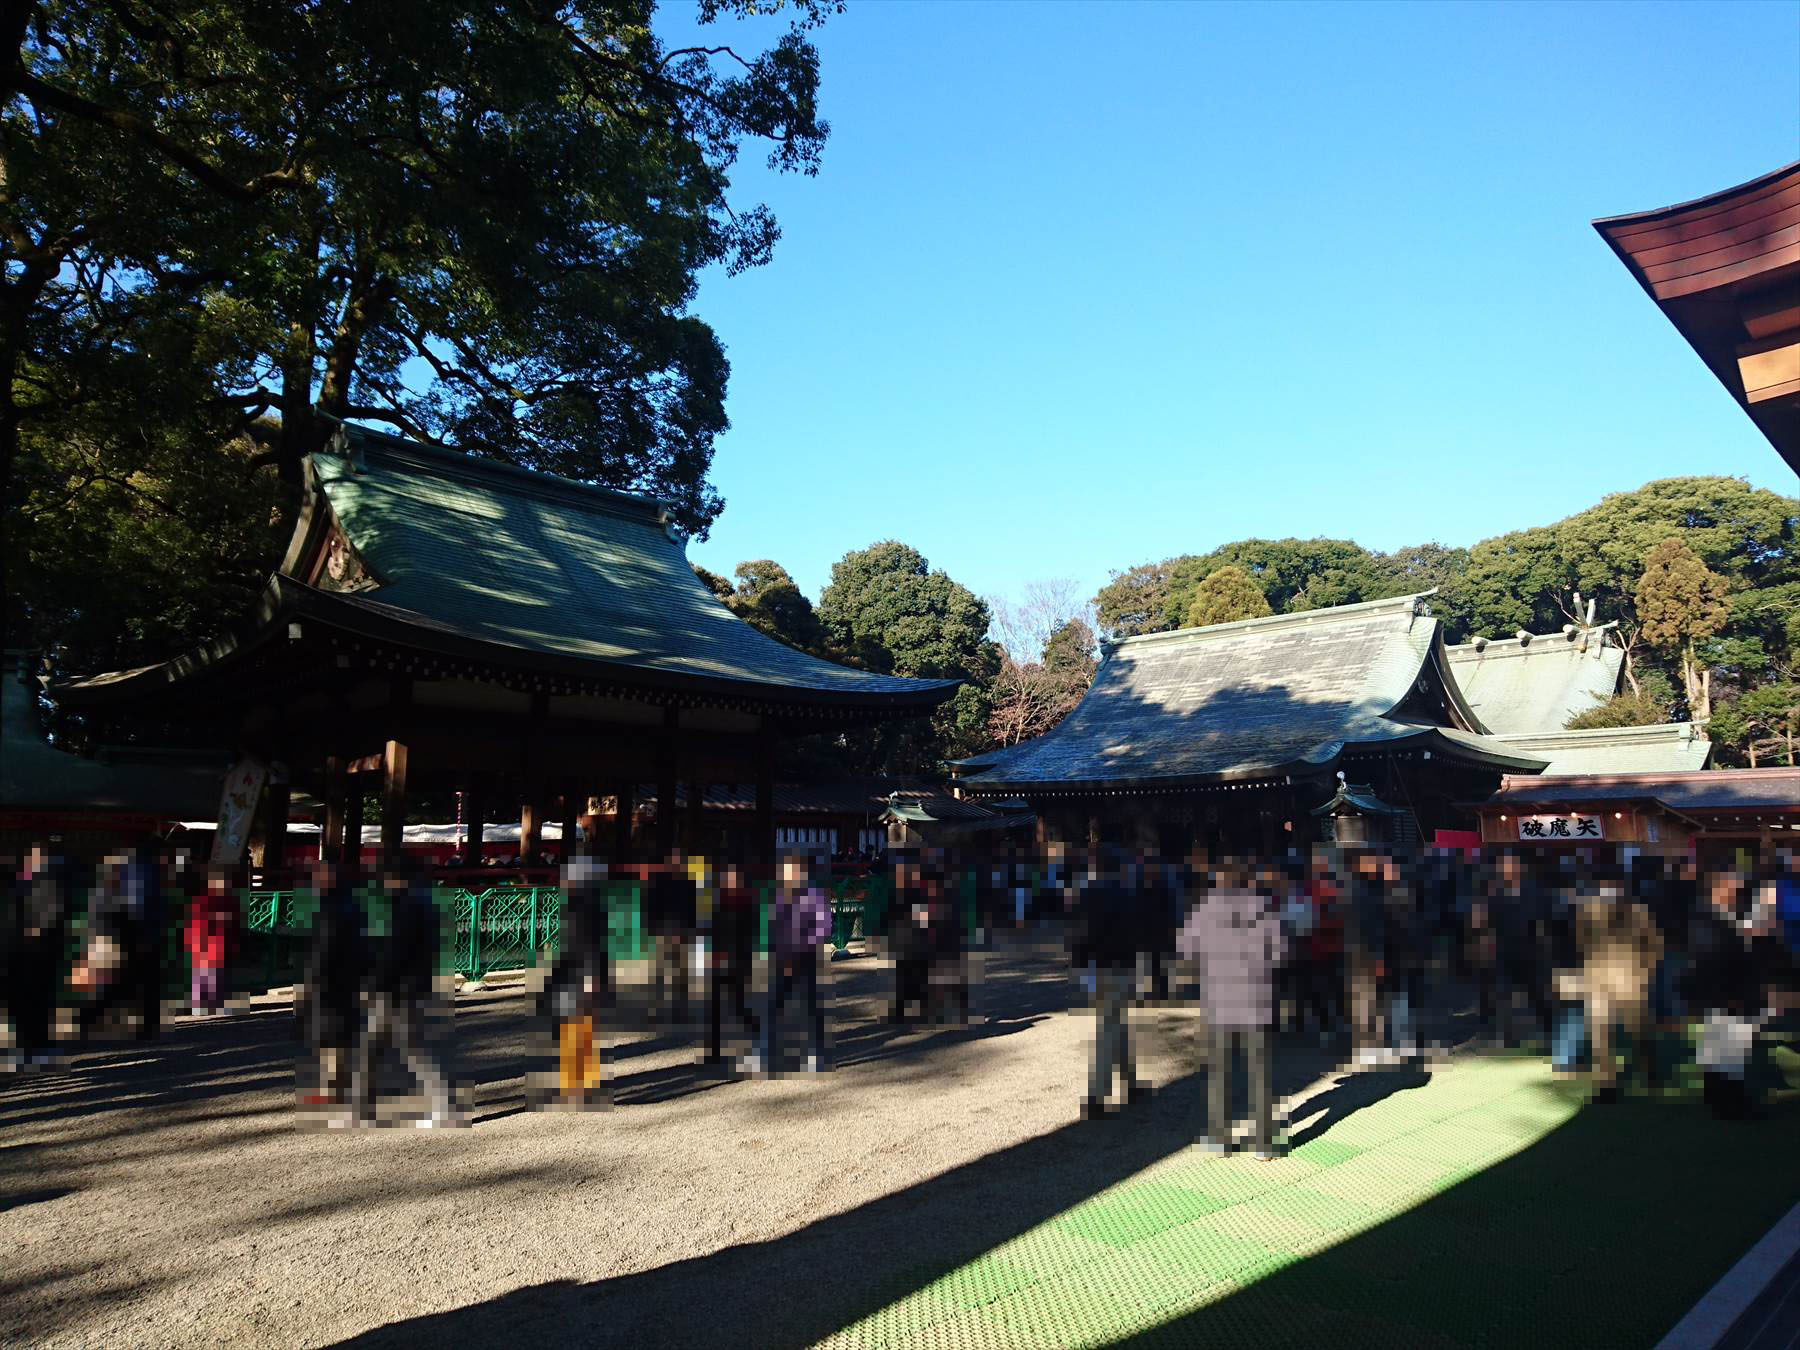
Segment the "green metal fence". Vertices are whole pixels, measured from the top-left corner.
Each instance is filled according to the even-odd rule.
[[[440,888],[438,896],[446,917],[446,966],[472,979],[491,972],[528,968],[559,951],[562,896],[557,887],[500,885],[477,891],[459,887]],[[243,898],[245,922],[250,937],[243,957],[273,988],[294,983],[300,976],[318,898],[307,891],[247,891]],[[836,952],[844,953],[852,942],[879,934],[884,928],[893,888],[889,878],[879,877],[836,879],[828,888],[833,920],[831,941]],[[621,880],[605,888],[612,953],[619,960],[643,960],[649,949],[642,915],[642,883]],[[760,891],[757,949],[766,952],[769,939],[769,885]],[[379,934],[383,926],[378,893],[371,891],[371,928]]]

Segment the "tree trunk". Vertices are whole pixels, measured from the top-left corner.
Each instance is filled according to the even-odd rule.
[[[1635,670],[1633,651],[1636,635],[1634,631],[1630,639],[1622,639],[1620,644],[1623,655],[1623,669],[1624,677],[1634,698],[1641,697],[1642,691]]]

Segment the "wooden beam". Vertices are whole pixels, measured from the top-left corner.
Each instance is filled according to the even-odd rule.
[[[629,861],[632,849],[632,835],[635,791],[630,781],[622,781],[615,789],[617,808],[614,834],[612,863],[617,864]]]
[[[342,860],[345,824],[345,810],[347,791],[343,762],[338,756],[326,756],[326,787],[325,792],[326,814],[321,850],[321,858],[337,861]]]
[[[1740,346],[1737,351],[1737,363],[1746,401],[1753,404],[1800,393],[1800,332],[1791,331]]]
[[[678,708],[671,705],[664,709],[663,732],[658,748],[657,800],[656,835],[659,861],[664,858],[676,847],[678,838],[676,798],[678,790],[677,765]]]
[[[365,801],[362,780],[348,779],[346,783],[344,818],[343,847],[340,860],[343,864],[353,867],[360,865],[362,853],[362,834],[364,822]]]
[[[545,791],[541,745],[543,729],[547,714],[548,696],[541,693],[532,694],[525,740],[521,781],[521,800],[519,857],[523,865],[529,865],[541,848],[541,828],[544,815]]]
[[[704,852],[704,823],[705,783],[696,776],[689,779],[685,827],[684,850],[691,854]]]
[[[381,831],[381,855],[384,863],[390,865],[398,862],[403,852],[408,770],[408,748],[404,743],[390,739],[385,745],[383,755],[384,762]]]
[[[764,865],[772,865],[775,859],[775,837],[773,795],[774,749],[772,740],[764,736],[759,743],[755,769],[755,802],[750,853],[755,861]]]
[[[464,852],[466,864],[472,867],[481,865],[483,860],[484,826],[488,803],[488,796],[485,783],[480,775],[471,774],[467,777],[464,792],[464,814],[466,837]]]
[[[291,792],[286,765],[272,764],[265,788],[263,833],[264,839],[264,872],[278,871],[286,866],[285,846],[290,814]]]
[[[562,840],[560,852],[560,861],[566,864],[577,851],[578,822],[584,802],[572,783],[565,779],[561,799],[561,818]]]

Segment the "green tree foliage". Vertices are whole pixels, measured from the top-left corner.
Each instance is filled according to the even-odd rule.
[[[24,498],[13,473],[20,455],[33,502],[7,524],[57,534],[60,516],[40,508],[101,464],[107,480],[167,485],[169,459],[213,459],[215,475],[265,464],[293,485],[301,462],[344,419],[371,421],[508,462],[662,496],[682,529],[702,537],[723,504],[708,480],[714,438],[725,428],[726,358],[710,327],[687,311],[701,270],[718,263],[733,271],[766,261],[779,232],[766,208],[730,199],[730,169],[743,149],[761,142],[774,169],[813,174],[829,129],[817,109],[818,61],[807,33],[832,0],[790,0],[788,26],[761,50],[723,40],[670,50],[652,33],[652,0],[567,0],[555,5],[438,0],[290,5],[188,0],[45,0],[8,6],[4,37],[12,44],[0,107],[1,349],[8,398],[0,412],[0,479],[9,507]],[[0,553],[29,585],[78,547],[78,528],[62,541],[7,543]],[[703,22],[750,19],[771,8],[751,0],[699,0]],[[20,590],[33,628],[57,619],[57,597]],[[177,511],[208,496],[164,491],[164,506]],[[202,509],[183,530],[204,539],[213,518]],[[184,558],[196,570],[213,563],[203,547]]]
[[[1221,567],[1235,564],[1256,580],[1276,613],[1436,589],[1431,603],[1452,642],[1480,633],[1549,632],[1586,619],[1589,603],[1627,651],[1623,696],[1587,715],[1582,725],[1628,725],[1699,713],[1709,692],[1722,726],[1729,726],[1736,700],[1752,690],[1793,680],[1800,661],[1800,501],[1726,477],[1686,477],[1653,482],[1635,491],[1616,493],[1568,519],[1483,540],[1465,550],[1430,543],[1379,555],[1344,540],[1246,540],[1117,572],[1094,599],[1100,631],[1115,637],[1176,627],[1185,622],[1201,582]],[[1637,597],[1646,559],[1663,540],[1679,539],[1723,583],[1727,617],[1714,633],[1693,643],[1696,709],[1673,686],[1682,680],[1680,650],[1657,650],[1646,637]],[[1743,762],[1748,745],[1717,735],[1720,762]]]
[[[741,563],[735,570],[737,584],[725,598],[726,604],[735,613],[768,635],[800,650],[822,654],[823,629],[810,601],[799,589],[785,568],[769,559]]]
[[[1468,612],[1471,632],[1550,631],[1585,616],[1578,612],[1591,600],[1600,621],[1617,620],[1619,637],[1628,652],[1627,681],[1636,680],[1642,650],[1635,591],[1650,552],[1665,539],[1680,538],[1708,568],[1723,576],[1730,594],[1747,598],[1744,628],[1765,631],[1784,658],[1794,645],[1784,626],[1795,609],[1748,599],[1760,593],[1776,595],[1800,581],[1800,557],[1795,538],[1800,502],[1725,476],[1659,480],[1633,492],[1610,494],[1594,507],[1551,525],[1497,536],[1474,545],[1456,599]]]
[[[851,756],[860,767],[893,773],[932,773],[940,770],[943,760],[972,753],[986,746],[991,687],[1002,663],[1002,649],[989,637],[990,611],[982,600],[941,571],[933,571],[915,549],[891,539],[848,554],[835,565],[816,610],[828,644],[879,671],[915,678],[957,678],[966,682],[925,726],[889,726],[860,736]]]
[[[1042,659],[1045,669],[1055,672],[1079,672],[1090,680],[1095,667],[1096,638],[1092,629],[1084,619],[1077,617],[1069,620],[1053,632],[1045,645]]]
[[[689,564],[696,575],[716,597],[723,601],[729,601],[736,592],[732,581],[697,564]]]
[[[1227,544],[1207,554],[1181,556],[1115,573],[1094,599],[1100,631],[1116,637],[1183,627],[1202,583],[1222,567],[1237,567],[1257,582],[1273,612],[1287,613],[1439,589],[1438,610],[1457,634],[1464,630],[1463,611],[1453,592],[1468,561],[1468,551],[1432,544],[1413,546],[1388,554],[1374,553],[1348,540],[1291,538],[1276,540],[1250,539]]]
[[[1185,626],[1198,627],[1266,616],[1274,612],[1261,586],[1240,566],[1226,565],[1208,574],[1196,589],[1184,619]]]
[[[1795,740],[1800,728],[1800,683],[1785,681],[1749,689],[1718,709],[1708,724],[1708,734],[1716,744],[1725,746],[1743,756],[1751,767],[1757,767],[1760,761],[1780,755],[1789,767],[1795,764]]]
[[[1696,719],[1704,722],[1711,716],[1710,672],[1701,665],[1696,650],[1697,644],[1721,631],[1729,616],[1724,578],[1709,570],[1692,548],[1680,539],[1665,538],[1649,552],[1634,592],[1642,634],[1649,645],[1678,659],[1688,709]]]
[[[1576,730],[1611,728],[1661,724],[1669,720],[1676,703],[1675,690],[1668,677],[1658,670],[1650,670],[1645,673],[1638,690],[1623,690],[1605,703],[1576,715],[1567,722],[1567,729]]]

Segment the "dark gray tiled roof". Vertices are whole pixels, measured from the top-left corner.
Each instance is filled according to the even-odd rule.
[[[1073,712],[1049,734],[1006,750],[977,757],[965,781],[978,790],[1197,779],[1330,763],[1347,744],[1367,744],[1427,735],[1481,758],[1506,753],[1491,738],[1394,720],[1389,717],[1425,675],[1439,632],[1422,595],[1132,638],[1112,644],[1089,692]]]
[[[1489,802],[1493,804],[1649,800],[1660,802],[1678,811],[1721,811],[1800,807],[1800,769],[1785,768],[1590,775],[1532,778],[1506,778]]]

